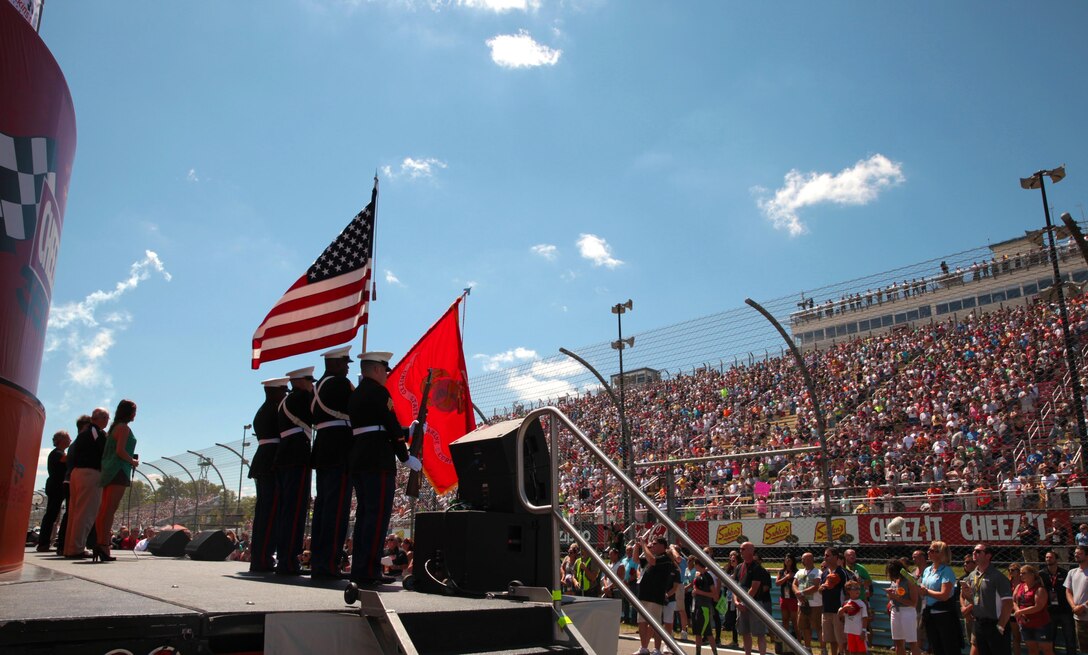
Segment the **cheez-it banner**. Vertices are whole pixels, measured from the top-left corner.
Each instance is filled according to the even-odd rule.
[[[45,416],[36,395],[76,140],[75,114],[71,95],[59,66],[34,29],[11,2],[0,2],[0,471],[0,556],[0,573],[21,566]]]

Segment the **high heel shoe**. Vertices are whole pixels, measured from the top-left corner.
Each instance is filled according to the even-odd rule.
[[[92,549],[92,562],[96,562],[100,560],[105,562],[114,561],[118,558],[109,555],[105,548],[99,545],[95,545]]]

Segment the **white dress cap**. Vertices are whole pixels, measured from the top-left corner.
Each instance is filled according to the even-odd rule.
[[[289,372],[285,375],[290,379],[296,379],[313,378],[314,368],[315,367],[311,366]]]
[[[289,382],[289,378],[285,377],[278,377],[264,380],[260,383],[265,387],[271,388],[276,387],[287,387]]]
[[[365,352],[358,356],[359,361],[367,361],[384,363],[387,367],[394,353],[382,351],[372,351],[370,352]]]
[[[346,358],[350,359],[350,355],[349,352],[352,346],[348,345],[330,350],[322,354],[322,357],[326,359],[337,359]]]

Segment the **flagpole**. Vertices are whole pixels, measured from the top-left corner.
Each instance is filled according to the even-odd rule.
[[[376,287],[375,283],[376,267],[376,222],[377,210],[378,178],[376,169],[374,177],[374,186],[372,192],[372,199],[371,203],[372,209],[373,234],[371,246],[371,289],[368,304],[376,300]],[[363,331],[361,353],[367,353],[368,322],[361,327]]]

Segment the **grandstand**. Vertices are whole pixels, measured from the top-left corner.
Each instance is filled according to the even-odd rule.
[[[1076,438],[1061,331],[1048,296],[1051,270],[1038,231],[1021,237],[763,303],[803,346],[827,421],[832,500],[844,535],[885,540],[883,520],[859,521],[858,516],[921,512],[939,515],[998,509],[1040,517],[1057,511],[1064,521],[1078,520],[1085,505],[1080,443]],[[823,512],[823,492],[814,454],[764,456],[672,465],[670,459],[716,456],[818,444],[811,398],[775,330],[752,309],[740,308],[637,334],[637,347],[625,352],[626,407],[634,460],[651,464],[640,468],[639,484],[712,546],[721,535],[748,536],[761,525],[770,534],[799,535],[766,526],[788,521],[817,524]],[[624,454],[617,410],[594,377],[577,362],[559,355],[472,378],[473,401],[493,418],[516,417],[542,405],[556,405],[618,462]],[[566,511],[590,531],[615,519],[621,505],[619,489],[560,432],[560,491]],[[239,480],[242,442],[232,442],[175,458],[195,472],[202,460],[214,461],[220,486],[194,485],[210,493],[199,499],[200,511],[218,510],[218,516],[201,524],[242,524],[246,507],[233,493],[251,496],[249,480]],[[1071,291],[1088,278],[1088,267],[1073,243],[1059,241],[1058,254]],[[172,502],[158,493],[153,504],[136,503],[125,520],[147,516],[173,523],[179,515],[176,491]],[[1084,376],[1088,305],[1082,295],[1070,299],[1070,319]],[[607,341],[576,350],[578,354],[615,382],[616,357]],[[403,497],[396,503],[394,529],[410,530],[410,503]],[[170,462],[159,460],[153,482],[189,476]],[[426,495],[419,509],[448,507],[454,498]],[[194,500],[179,507],[186,519],[201,523]],[[932,519],[918,520],[913,538],[933,533]],[[976,533],[965,523],[954,527],[964,539]]]

